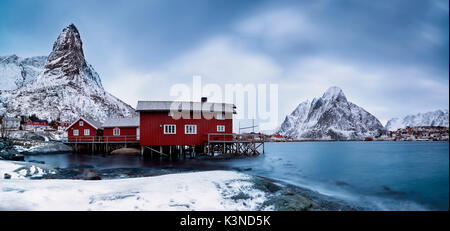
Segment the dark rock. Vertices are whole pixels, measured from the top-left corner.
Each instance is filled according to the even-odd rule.
[[[255,178],[254,179],[255,188],[260,190],[264,192],[273,193],[274,193],[280,190],[281,188],[281,187],[275,184],[268,179],[259,177]]]
[[[16,155],[12,155],[12,160],[17,161],[24,161],[24,155],[18,154],[14,154]]]
[[[27,161],[29,162],[36,163],[45,164],[45,162],[44,161],[32,160]]]
[[[11,175],[7,173],[4,173],[4,179],[10,179],[11,177]]]
[[[89,171],[85,174],[84,179],[85,180],[101,180],[101,177],[94,172],[90,171]]]
[[[34,140],[41,141],[45,141],[45,138],[42,136],[38,135],[31,133],[33,134],[26,134],[24,135],[24,139]]]

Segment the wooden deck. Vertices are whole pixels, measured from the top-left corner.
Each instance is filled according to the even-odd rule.
[[[216,133],[209,133],[208,136],[208,140],[204,148],[204,154],[209,156],[213,156],[223,154],[243,155],[250,156],[256,156],[264,153],[264,140],[260,137],[253,135],[232,134]]]
[[[141,146],[139,143],[139,137],[133,136],[123,136],[71,137],[63,142],[73,148],[73,150],[77,152],[85,150],[93,153],[98,152],[104,152],[108,153],[113,150],[119,148],[132,146],[141,149],[141,155],[149,152],[151,159],[155,153],[161,160],[164,156],[170,158],[184,156],[188,153],[191,157],[199,155],[214,156],[225,154],[230,154],[240,156],[257,156],[264,153],[264,140],[258,136],[252,135],[241,135],[229,133],[209,133],[207,141],[202,145],[171,145]]]

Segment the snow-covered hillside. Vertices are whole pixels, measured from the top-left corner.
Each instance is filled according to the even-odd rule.
[[[23,86],[33,81],[43,72],[45,63],[48,57],[44,56],[38,56],[26,58],[22,58],[15,55],[8,56],[0,56],[0,90],[14,90]]]
[[[366,137],[373,137],[384,132],[384,128],[377,118],[362,108],[348,101],[342,90],[337,87],[331,87],[319,98],[315,98],[311,101],[308,100],[299,104],[297,108],[289,115],[286,118],[277,132],[281,135],[297,139],[332,140],[360,140]]]
[[[449,109],[445,110],[439,110],[423,113],[419,113],[415,115],[409,115],[402,118],[393,118],[387,122],[385,128],[390,131],[394,131],[400,128],[412,127],[421,126],[440,126],[449,127]]]
[[[2,92],[3,103],[6,108],[8,114],[14,116],[35,114],[42,119],[53,120],[58,119],[71,121],[81,116],[102,121],[109,117],[127,117],[135,115],[135,111],[132,107],[110,94],[104,90],[99,76],[92,66],[87,63],[84,56],[81,38],[77,29],[73,24],[63,29],[53,46],[53,49],[45,63],[43,71],[31,82],[15,90],[6,91]]]

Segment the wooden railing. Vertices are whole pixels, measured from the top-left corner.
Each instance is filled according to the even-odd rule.
[[[139,137],[137,136],[71,136],[62,141],[64,142],[69,143],[134,143],[139,142]]]
[[[208,142],[227,141],[237,141],[254,142],[258,142],[263,141],[263,138],[257,134],[243,134],[225,133],[208,133]]]

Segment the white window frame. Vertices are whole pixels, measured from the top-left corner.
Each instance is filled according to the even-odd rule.
[[[225,114],[223,113],[219,113],[217,114],[216,115],[216,119],[219,120],[225,120]]]
[[[81,121],[79,121],[79,126],[84,126],[84,121],[79,120]]]
[[[84,134],[83,132],[84,136],[90,136],[90,129],[84,129]]]
[[[79,130],[78,129],[74,129],[73,132],[73,136],[79,136]]]
[[[225,132],[225,125],[217,125],[217,132]]]
[[[139,140],[140,140],[140,128],[138,128],[140,127],[136,128],[136,139]]]
[[[163,127],[163,133],[166,134],[176,134],[176,125],[174,124],[165,124]]]
[[[197,134],[197,125],[190,124],[186,124],[185,127],[185,134]]]
[[[113,128],[113,136],[120,136],[120,128]]]

